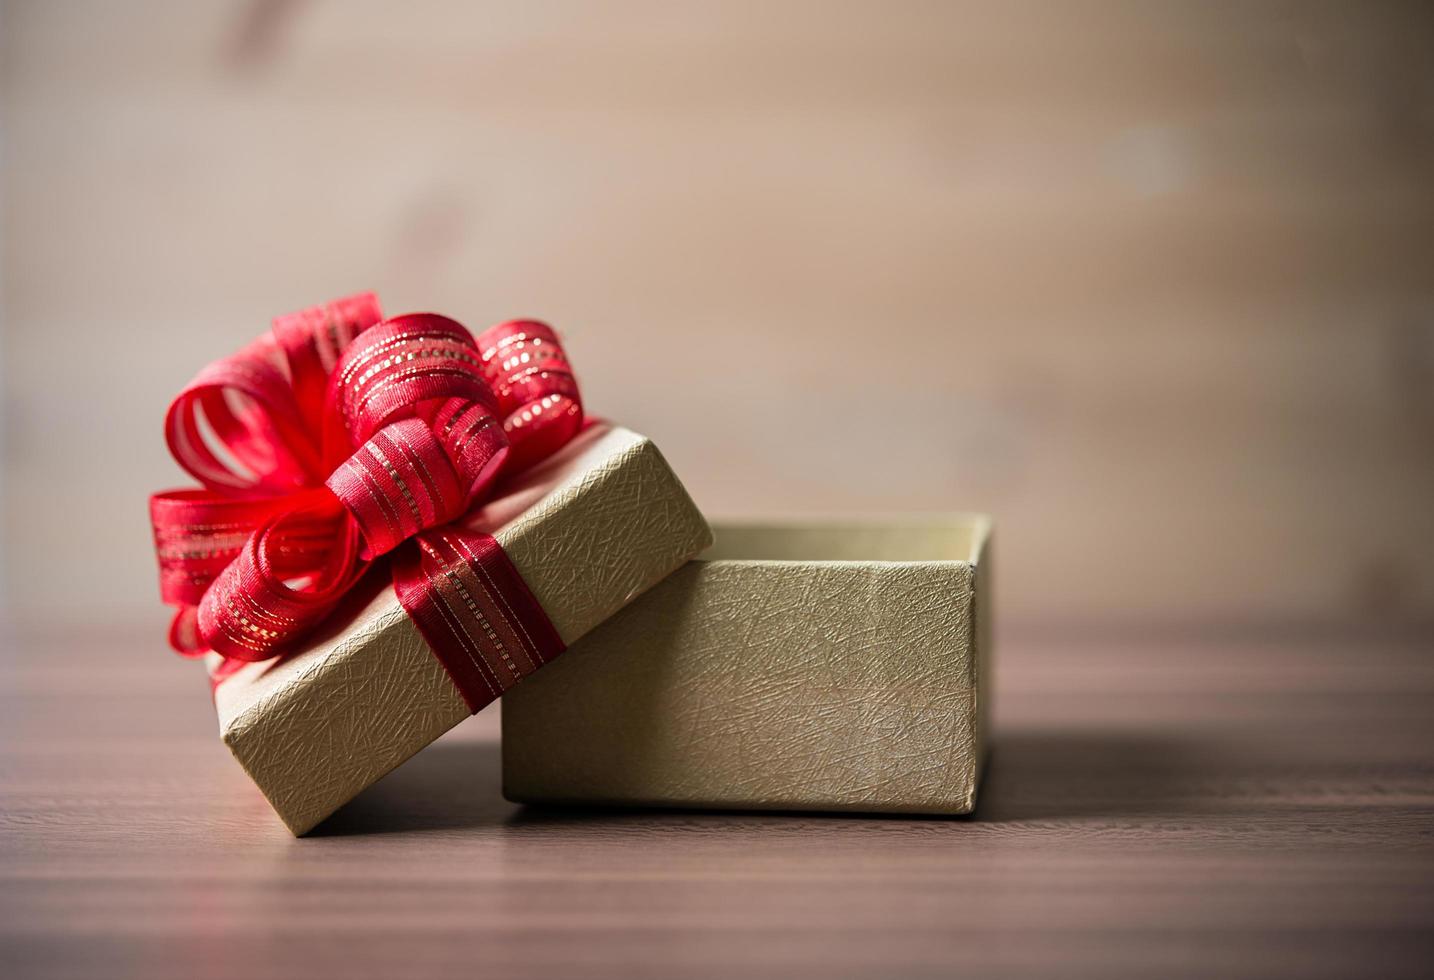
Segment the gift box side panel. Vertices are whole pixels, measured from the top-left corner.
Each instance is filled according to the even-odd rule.
[[[972,611],[974,619],[973,640],[975,645],[973,690],[976,698],[975,731],[975,759],[977,784],[982,780],[990,757],[993,727],[992,712],[995,689],[995,614],[993,550],[994,529],[989,519],[981,519],[973,545],[972,561],[974,566]]]
[[[342,805],[470,714],[458,691],[398,603],[391,588],[386,588],[340,637],[307,652],[281,685],[273,688],[222,728],[223,740],[295,836],[305,833]]]
[[[694,561],[596,631],[504,707],[504,793],[516,801],[946,813],[969,812],[975,794],[975,718],[971,564],[963,562],[811,562]]]

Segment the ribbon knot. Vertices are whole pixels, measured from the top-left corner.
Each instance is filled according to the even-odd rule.
[[[387,553],[422,530],[448,523],[464,513],[467,496],[462,488],[456,468],[429,426],[414,417],[392,423],[373,435],[328,478],[326,484],[358,525],[363,542],[359,557],[368,560]]]
[[[509,321],[475,338],[458,322],[433,314],[411,314],[383,321],[375,296],[363,293],[276,319],[272,334],[206,367],[170,406],[165,431],[174,459],[202,483],[204,489],[169,491],[150,498],[163,598],[179,608],[170,632],[171,645],[188,656],[212,649],[229,658],[263,661],[289,650],[327,615],[375,560],[428,533],[438,536],[394,567],[415,574],[463,541],[449,525],[485,495],[499,475],[526,467],[557,450],[580,429],[583,417],[577,383],[554,331],[537,321]],[[399,591],[410,598],[425,591],[421,574]],[[504,608],[535,605],[530,595],[499,604]],[[435,584],[455,573],[446,565],[432,573]]]

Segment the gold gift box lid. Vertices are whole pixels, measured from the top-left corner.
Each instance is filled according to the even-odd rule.
[[[216,687],[215,700],[222,738],[294,834],[303,834],[373,782],[470,715],[468,707],[385,581],[377,579],[332,620],[327,632],[297,654],[274,662],[247,665]],[[467,526],[493,534],[569,645],[711,543],[711,530],[653,442],[627,429],[598,423],[464,521]]]

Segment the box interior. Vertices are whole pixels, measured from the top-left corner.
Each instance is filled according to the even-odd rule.
[[[926,519],[878,520],[854,520],[849,522],[761,524],[715,522],[715,544],[699,557],[703,560],[742,561],[922,562],[941,561],[975,562],[989,528],[986,520],[978,516],[957,515]]]

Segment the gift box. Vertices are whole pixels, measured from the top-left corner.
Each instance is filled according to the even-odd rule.
[[[985,753],[991,689],[991,524],[980,516],[881,524],[718,526],[715,545],[585,637],[551,667],[505,699],[502,720],[504,793],[513,802],[719,808],[963,814],[973,810]]]
[[[381,579],[359,593],[326,624],[325,634],[287,658],[241,666],[216,685],[214,696],[222,738],[292,832],[303,834],[379,778],[471,714],[469,706],[400,603],[393,587]],[[653,442],[624,428],[596,425],[461,521],[463,528],[493,535],[540,604],[565,644],[570,644],[710,544],[711,531]]]
[[[176,609],[168,637],[175,652],[207,661],[223,739],[293,832],[301,835],[402,761],[548,664],[583,634],[711,543],[710,529],[657,449],[646,438],[586,416],[575,374],[556,331],[538,320],[506,320],[475,337],[461,323],[434,313],[413,313],[384,319],[373,293],[361,293],[274,319],[270,333],[204,367],[172,402],[164,420],[168,449],[200,486],[159,492],[149,499],[162,598]]]

